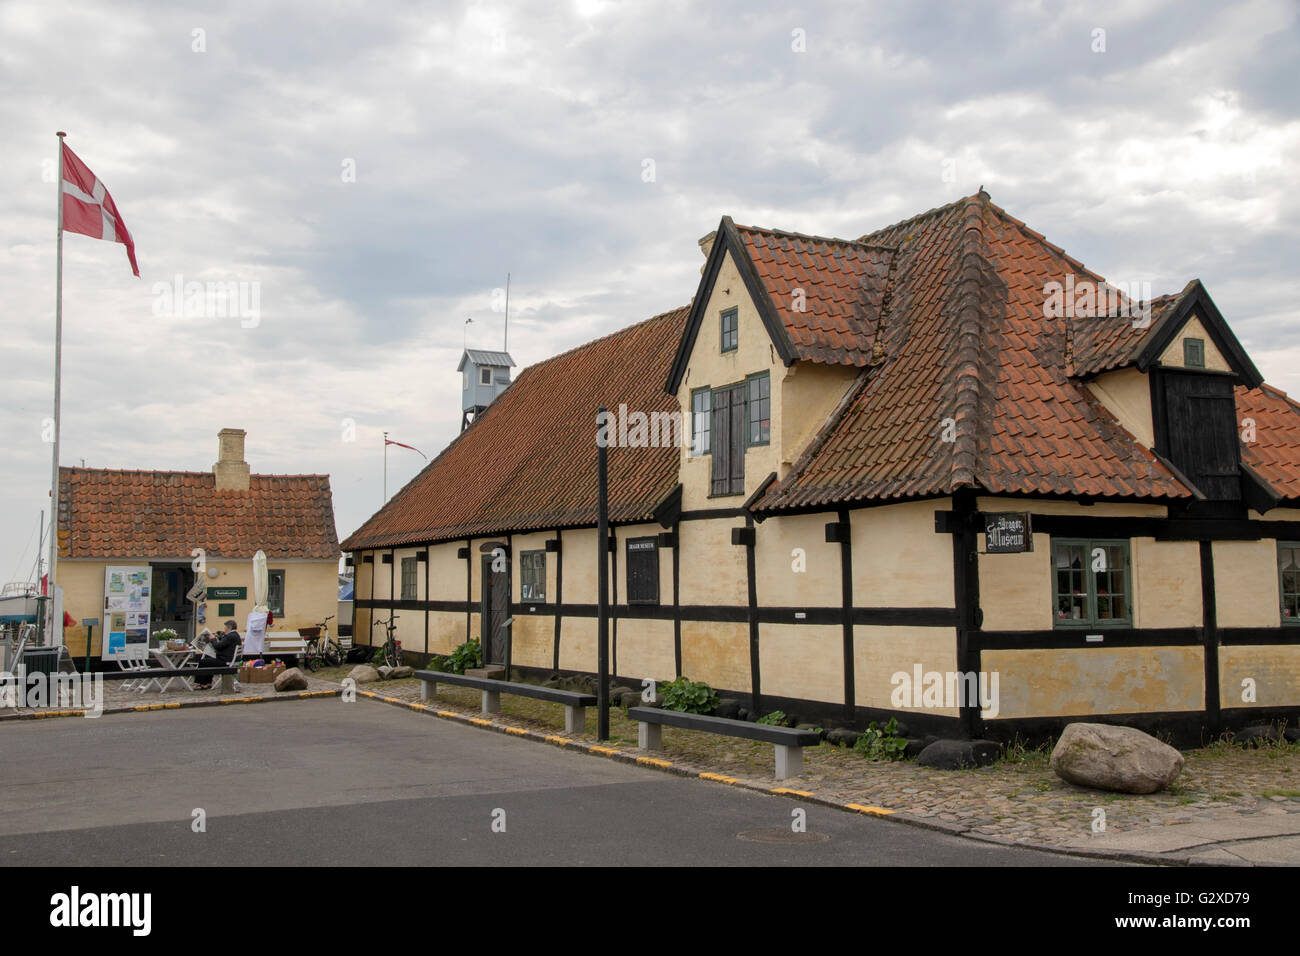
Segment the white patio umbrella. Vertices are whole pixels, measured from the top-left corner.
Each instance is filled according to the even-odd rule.
[[[269,591],[269,579],[266,554],[260,549],[255,554],[253,560],[253,582],[254,610],[260,612],[268,612],[267,604]]]
[[[269,579],[266,556],[260,548],[253,557],[253,592],[254,606],[248,617],[245,631],[243,652],[246,657],[258,656],[264,653],[268,611]]]

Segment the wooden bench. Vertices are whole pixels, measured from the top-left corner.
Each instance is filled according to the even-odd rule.
[[[628,718],[638,720],[638,747],[643,750],[662,750],[662,726],[670,726],[771,743],[775,746],[775,778],[781,780],[802,773],[802,747],[820,743],[820,735],[814,731],[759,724],[741,720],[644,707],[635,707],[628,710]]]
[[[421,681],[421,700],[428,700],[435,696],[438,683],[475,688],[481,690],[481,711],[486,714],[500,712],[500,694],[507,694],[560,703],[565,706],[565,732],[572,734],[582,733],[585,729],[585,708],[597,705],[597,698],[593,695],[524,683],[512,682],[481,677],[435,671],[419,670],[413,675]]]

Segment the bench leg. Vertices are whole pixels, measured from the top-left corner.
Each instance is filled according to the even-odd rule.
[[[779,745],[775,746],[775,778],[780,780],[799,775],[802,771],[803,760],[802,755],[802,748],[798,746]]]
[[[421,680],[420,699],[424,701],[430,700],[436,696],[436,683],[432,681]]]
[[[640,750],[662,750],[662,725],[643,722],[638,722],[638,745]]]
[[[565,705],[565,732],[569,734],[580,734],[585,732],[585,707]]]
[[[492,714],[499,713],[501,709],[500,704],[500,691],[495,691],[483,690],[482,695],[481,712],[487,714]]]
[[[230,694],[234,692],[235,674],[221,674],[221,694]]]

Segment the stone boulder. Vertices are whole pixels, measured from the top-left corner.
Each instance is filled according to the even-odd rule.
[[[379,678],[379,673],[373,666],[366,664],[361,664],[354,667],[349,673],[347,677],[353,680],[358,685],[377,681]]]
[[[1271,743],[1286,739],[1276,726],[1265,724],[1245,726],[1233,735],[1232,743],[1246,748],[1266,746]]]
[[[740,701],[732,698],[720,698],[714,710],[713,715],[718,717],[732,719],[740,719],[738,715],[741,709],[741,705]]]
[[[1050,766],[1059,777],[1075,785],[1102,790],[1140,794],[1154,793],[1166,789],[1176,779],[1184,764],[1184,757],[1178,750],[1135,728],[1123,726],[1079,722],[1067,725],[1050,757]]]
[[[967,769],[990,765],[996,761],[1002,748],[995,742],[984,740],[961,740],[939,739],[925,747],[917,756],[917,765],[939,769],[952,770]]]
[[[388,665],[381,665],[376,668],[379,680],[387,680],[391,679],[394,668]]]
[[[411,678],[414,674],[414,667],[407,665],[401,665],[396,667],[392,668],[389,678],[394,680],[398,679]]]
[[[284,670],[274,678],[274,687],[277,692],[307,690],[309,685],[307,678],[299,668],[295,667]]]
[[[860,735],[858,731],[848,728],[833,728],[826,733],[825,738],[828,743],[852,748],[856,743]]]

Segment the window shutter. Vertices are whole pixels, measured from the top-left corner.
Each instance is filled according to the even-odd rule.
[[[728,442],[730,449],[729,490],[730,494],[744,494],[744,469],[747,429],[747,404],[745,400],[744,386],[730,390],[731,397],[730,414],[730,428],[728,436]]]
[[[724,495],[729,493],[732,446],[731,437],[731,390],[718,390],[713,394],[712,411],[712,495]]]

